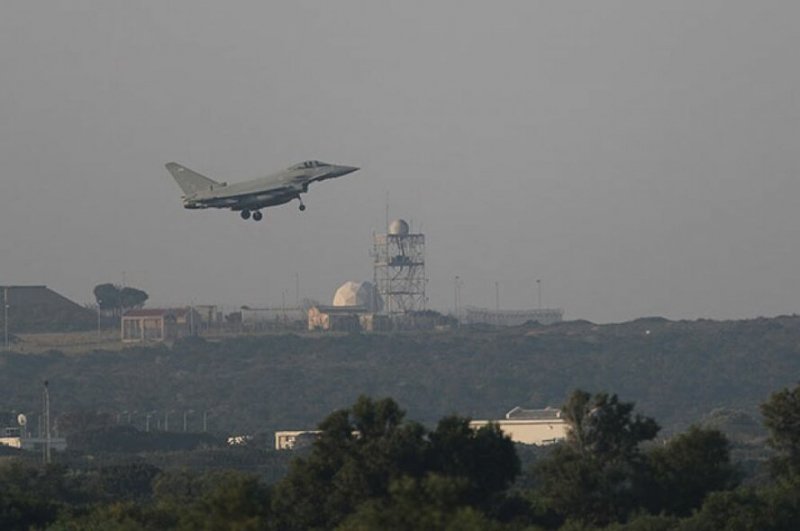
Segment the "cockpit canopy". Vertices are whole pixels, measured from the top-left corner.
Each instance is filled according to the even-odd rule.
[[[331,166],[330,164],[314,160],[309,160],[311,161],[306,161],[295,165],[289,168],[293,170],[314,168]]]

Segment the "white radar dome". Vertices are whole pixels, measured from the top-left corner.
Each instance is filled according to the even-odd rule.
[[[338,307],[360,307],[372,312],[380,312],[383,306],[383,302],[380,296],[375,289],[372,283],[368,282],[360,282],[348,281],[341,286],[335,293],[333,301],[333,306]]]
[[[405,220],[401,219],[397,219],[392,222],[389,226],[389,235],[395,235],[404,236],[409,234],[409,225]]]

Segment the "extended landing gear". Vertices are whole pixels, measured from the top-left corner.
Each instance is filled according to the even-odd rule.
[[[250,211],[245,209],[246,210],[242,210],[240,216],[245,220],[250,219],[251,215]]]
[[[254,211],[252,212],[246,209],[241,211],[241,215],[242,219],[247,220],[251,218],[255,221],[259,221],[263,219],[263,214],[259,211]]]
[[[299,196],[297,197],[300,203],[299,208],[300,211],[304,211],[306,210],[306,206],[304,205],[301,197]]]
[[[261,221],[263,217],[262,213],[259,211],[254,211],[252,215],[252,219],[255,221]]]

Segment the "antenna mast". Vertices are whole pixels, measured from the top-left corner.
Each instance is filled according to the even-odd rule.
[[[44,464],[49,464],[51,461],[51,444],[50,421],[50,407],[49,386],[49,382],[45,379],[44,384],[43,398],[44,396],[44,416],[45,438],[43,449],[43,458]]]

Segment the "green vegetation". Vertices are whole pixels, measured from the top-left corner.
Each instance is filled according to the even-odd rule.
[[[149,297],[145,291],[130,287],[122,287],[109,283],[96,285],[93,291],[97,302],[101,310],[110,311],[115,315],[119,315],[128,309],[142,307]]]
[[[321,433],[305,456],[296,457],[286,477],[270,487],[253,475],[228,470],[199,472],[183,470],[162,471],[152,465],[136,463],[77,470],[58,465],[37,468],[12,458],[0,463],[0,529],[94,530],[359,530],[634,531],[790,531],[800,519],[800,486],[792,452],[800,443],[795,420],[800,414],[800,387],[775,393],[763,406],[776,466],[768,482],[760,487],[739,486],[736,466],[731,463],[729,442],[720,431],[694,427],[660,445],[648,444],[660,429],[653,419],[634,412],[635,406],[606,393],[573,392],[563,407],[571,429],[567,440],[557,445],[523,474],[514,446],[494,424],[472,431],[467,419],[453,415],[442,418],[433,430],[409,420],[394,400],[360,397],[353,406],[332,413],[318,425]]]
[[[792,529],[800,502],[800,389],[771,392],[794,384],[800,369],[800,317],[731,322],[671,322],[655,318],[604,327],[578,322],[554,326],[387,335],[264,335],[211,342],[193,337],[170,346],[136,347],[71,356],[55,351],[38,354],[0,353],[0,421],[11,426],[19,412],[28,414],[30,428],[35,431],[41,405],[41,381],[49,380],[54,419],[74,450],[48,469],[32,467],[39,455],[7,450],[0,461],[0,529],[333,529],[442,529],[615,530]],[[542,450],[512,446],[495,430],[468,431],[465,418],[499,418],[513,406],[537,407],[562,404],[576,431],[567,443]],[[324,435],[290,467],[291,453],[271,451],[274,430],[311,429],[323,418]],[[232,448],[223,443],[229,435],[253,435],[245,446]],[[570,389],[613,389],[632,403],[607,393],[568,393]],[[393,400],[360,400],[358,396],[393,396],[408,409],[408,419]]]
[[[705,421],[727,432],[729,425],[750,441],[763,436],[757,405],[767,399],[772,390],[792,385],[800,370],[800,316],[732,322],[672,322],[650,318],[619,325],[594,326],[586,322],[547,327],[532,326],[498,331],[460,331],[418,334],[372,335],[267,335],[208,342],[195,338],[169,346],[125,348],[122,352],[98,352],[69,357],[54,351],[36,355],[0,354],[0,409],[35,414],[41,409],[40,381],[50,380],[54,416],[78,411],[103,412],[115,419],[119,413],[131,412],[131,424],[144,431],[146,413],[157,411],[151,422],[171,411],[173,430],[182,423],[182,412],[192,410],[188,417],[189,431],[200,431],[204,412],[211,432],[233,435],[271,433],[277,430],[309,429],[328,413],[353,402],[359,395],[392,396],[406,407],[411,417],[429,426],[452,411],[477,419],[500,418],[514,406],[539,407],[562,404],[571,389],[611,389],[635,402],[644,413],[658,419],[666,436]]]

